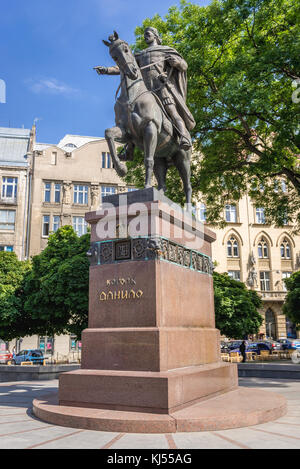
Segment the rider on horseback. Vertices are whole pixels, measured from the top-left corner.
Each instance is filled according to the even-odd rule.
[[[149,27],[144,30],[144,37],[148,47],[135,55],[135,57],[140,68],[146,87],[157,96],[164,110],[170,118],[180,138],[179,143],[180,148],[187,150],[192,146],[191,138],[189,131],[193,129],[195,125],[195,121],[186,104],[186,85],[187,81],[186,76],[187,64],[177,51],[170,47],[161,45],[161,39],[156,28]],[[98,74],[116,75],[120,73],[117,66],[111,67],[97,67],[96,70]],[[131,159],[133,154],[134,145],[131,141],[126,148],[126,159]]]

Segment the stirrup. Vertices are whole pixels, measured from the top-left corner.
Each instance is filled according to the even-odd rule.
[[[190,140],[186,137],[182,135],[180,138],[179,144],[179,148],[181,149],[188,150],[192,147],[192,144]]]

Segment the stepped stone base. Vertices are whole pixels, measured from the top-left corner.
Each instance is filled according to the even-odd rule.
[[[89,370],[83,369],[61,375],[59,386],[59,405],[96,408],[108,408],[114,410],[139,411],[141,412],[168,413],[182,408],[209,396],[237,388],[237,367],[232,364],[219,362],[213,364],[182,368],[164,372],[143,372],[100,370]]]
[[[230,392],[197,403],[180,410],[167,414],[134,412],[66,406],[58,405],[58,395],[54,394],[43,400],[34,400],[33,405],[34,414],[40,419],[56,425],[92,430],[133,433],[167,433],[213,431],[250,426],[264,423],[275,420],[286,414],[286,401],[283,396],[271,392],[258,390],[251,388],[239,388]]]

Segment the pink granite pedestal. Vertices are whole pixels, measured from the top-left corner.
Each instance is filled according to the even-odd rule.
[[[237,365],[220,361],[220,333],[215,327],[211,250],[215,235],[192,218],[171,207],[171,202],[152,189],[130,193],[128,206],[119,206],[118,196],[107,197],[114,205],[105,212],[90,213],[85,217],[91,225],[91,256],[88,328],[82,333],[82,369],[60,375],[58,396],[50,401],[34,401],[35,416],[52,423],[79,428],[128,432],[155,432],[198,431],[252,425],[280,417],[285,413],[285,401],[281,396],[238,388]],[[111,226],[116,216],[115,224],[124,230],[120,237],[120,228],[108,239],[104,237],[101,223],[106,219]],[[138,200],[138,223],[135,223],[134,203]],[[141,226],[141,233],[129,233],[132,226]]]

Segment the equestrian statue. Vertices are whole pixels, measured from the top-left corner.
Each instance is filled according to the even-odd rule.
[[[145,188],[152,187],[152,177],[154,172],[158,185],[158,190],[164,193],[166,189],[166,176],[169,166],[175,166],[178,170],[183,183],[187,205],[191,205],[192,190],[190,180],[190,166],[192,147],[190,132],[195,127],[195,121],[186,104],[187,80],[186,76],[187,64],[178,52],[170,47],[161,45],[161,38],[155,28],[149,27],[144,30],[144,37],[148,47],[134,55],[126,42],[120,39],[116,31],[104,44],[109,47],[109,52],[116,65],[111,67],[94,67],[99,75],[120,75],[121,79],[120,85],[116,94],[115,113],[116,126],[105,130],[105,135],[116,171],[121,178],[128,172],[124,161],[132,159],[135,145],[144,152],[145,175]],[[118,155],[115,142],[125,144],[124,152]]]

